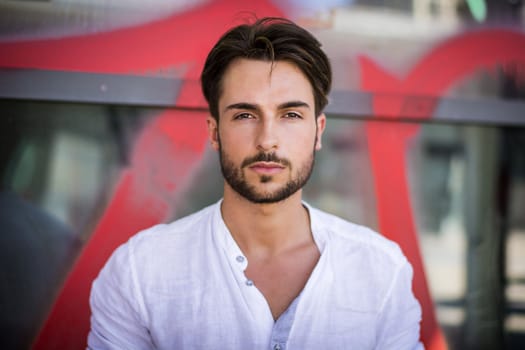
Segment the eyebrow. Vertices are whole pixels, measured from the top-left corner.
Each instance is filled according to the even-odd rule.
[[[259,109],[259,107],[255,104],[244,102],[239,102],[241,103],[237,103],[231,104],[225,107],[224,111],[239,109],[246,110],[255,111]],[[279,105],[278,104],[278,109],[282,109],[295,108],[302,107],[310,109],[310,106],[306,102],[298,100],[294,101],[291,101],[285,102]]]
[[[278,106],[278,109],[284,109],[293,108],[304,107],[310,109],[310,107],[307,103],[303,101],[298,100],[296,101],[291,101],[283,103]]]
[[[257,105],[249,103],[243,102],[239,102],[241,103],[237,103],[231,104],[226,107],[225,106],[224,112],[230,110],[238,109],[249,110],[253,111],[258,109]]]

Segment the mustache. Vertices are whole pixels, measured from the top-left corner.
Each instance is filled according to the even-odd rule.
[[[272,162],[277,163],[286,167],[288,167],[291,165],[290,161],[284,158],[282,158],[278,157],[275,153],[267,153],[261,152],[256,155],[245,159],[244,160],[241,165],[241,168],[247,167],[254,163],[261,162]]]

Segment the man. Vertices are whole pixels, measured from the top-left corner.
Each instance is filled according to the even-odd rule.
[[[211,115],[207,121],[211,145],[219,154],[224,183],[224,196],[221,201],[190,216],[166,225],[158,225],[135,236],[115,252],[94,283],[91,297],[92,323],[87,345],[94,349],[410,349],[422,347],[419,341],[420,306],[411,291],[412,269],[396,244],[369,230],[317,210],[302,202],[302,188],[312,172],[315,152],[320,149],[326,118],[323,113],[331,83],[330,64],[318,41],[305,30],[284,19],[266,18],[249,25],[241,25],[227,32],[209,53],[201,78],[203,91],[209,105]]]

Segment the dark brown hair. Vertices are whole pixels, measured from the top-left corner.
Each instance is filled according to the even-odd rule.
[[[224,34],[214,46],[207,57],[201,77],[201,84],[203,93],[208,103],[211,115],[217,120],[219,119],[218,102],[222,92],[222,78],[230,63],[236,59],[242,58],[274,62],[281,60],[285,60],[294,64],[305,74],[312,86],[315,102],[315,112],[316,116],[320,115],[328,102],[327,96],[330,90],[332,76],[330,62],[326,55],[321,49],[321,43],[307,31],[287,19],[268,17],[257,20],[252,24],[244,24],[233,28]]]

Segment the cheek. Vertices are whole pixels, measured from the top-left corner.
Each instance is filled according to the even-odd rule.
[[[309,160],[314,152],[316,143],[315,142],[315,135],[306,135],[302,138],[290,138],[287,147],[288,151],[286,156],[291,158],[291,160],[299,164]]]
[[[239,128],[224,130],[220,130],[219,133],[221,143],[224,147],[228,147],[230,149],[234,148],[249,147],[253,142],[255,138],[255,134],[250,128],[246,127],[244,128]]]
[[[303,130],[294,134],[289,134],[285,139],[291,147],[295,147],[302,150],[306,150],[311,151],[316,143],[317,137],[316,128],[310,128],[312,129]]]
[[[220,133],[220,145],[222,152],[229,160],[234,162],[238,162],[242,160],[246,157],[245,150],[249,148],[246,140],[238,135],[230,133]]]

